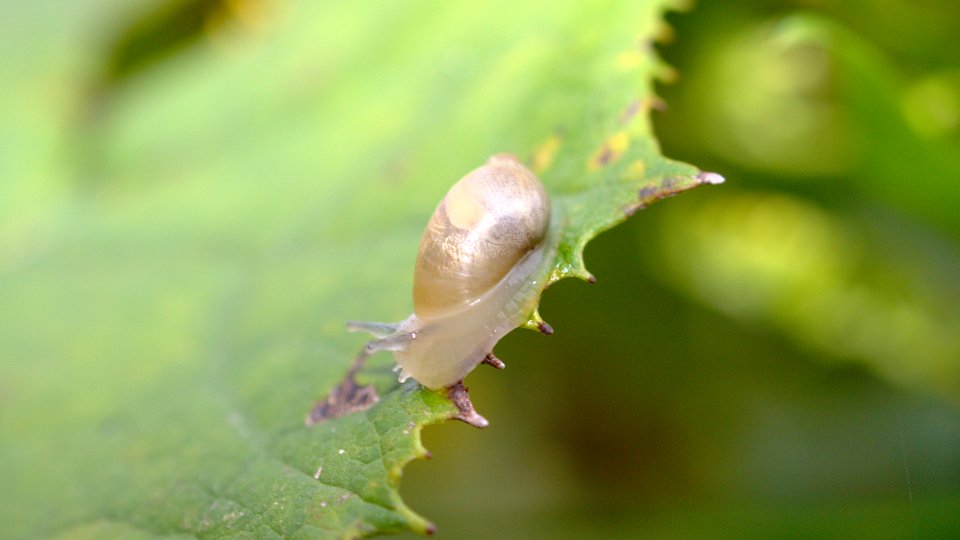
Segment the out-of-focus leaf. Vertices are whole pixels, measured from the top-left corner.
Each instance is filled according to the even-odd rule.
[[[556,258],[551,278],[587,277],[580,252],[588,240],[649,202],[715,178],[661,157],[649,127],[653,78],[667,72],[651,50],[667,2],[503,2],[498,5],[407,1],[391,3],[276,3],[268,10],[247,10],[233,22],[213,24],[205,42],[84,99],[83,89],[100,80],[97,64],[83,50],[98,50],[109,38],[56,42],[54,54],[76,48],[78,58],[56,87],[70,97],[57,107],[25,109],[23,125],[55,125],[42,154],[11,169],[11,196],[40,202],[26,215],[5,202],[0,257],[0,354],[6,361],[0,387],[0,471],[4,480],[0,517],[11,537],[159,535],[341,537],[407,530],[429,532],[430,524],[405,507],[396,491],[403,464],[425,453],[418,439],[421,426],[450,417],[453,407],[438,394],[389,382],[384,358],[365,374],[382,392],[378,406],[309,428],[302,421],[310,406],[339,382],[362,341],[342,330],[347,318],[400,319],[409,311],[410,271],[420,229],[437,199],[454,180],[495,152],[515,152],[537,169],[555,199]],[[55,197],[25,195],[37,170]],[[44,20],[14,8],[3,24],[12,31],[23,22]],[[35,32],[25,47],[43,47],[50,32]]]
[[[740,194],[715,197],[685,209],[687,213],[666,210],[660,233],[663,258],[658,259],[658,273],[727,314],[747,321],[763,322],[827,356],[860,363],[896,383],[955,399],[960,389],[960,312],[956,307],[957,290],[945,284],[911,278],[925,273],[916,267],[933,260],[921,250],[914,252],[915,261],[891,261],[883,250],[872,249],[866,235],[826,211],[801,200],[781,195]]]
[[[819,47],[829,53],[837,67],[840,91],[857,124],[861,174],[857,175],[858,187],[864,194],[894,208],[900,208],[931,225],[951,232],[954,238],[960,238],[960,221],[955,210],[960,204],[960,190],[956,189],[955,179],[960,175],[960,145],[956,138],[933,139],[911,126],[910,117],[905,115],[902,104],[907,79],[879,48],[843,26],[812,14],[799,14],[783,20],[772,41],[786,47]],[[935,87],[941,92],[940,100],[952,100],[955,108],[960,101],[957,87],[942,82]],[[957,119],[942,118],[956,133]]]
[[[948,68],[908,85],[910,72],[894,64],[888,52],[833,20],[811,13],[799,13],[770,20],[757,19],[718,31],[719,39],[700,45],[702,59],[691,62],[691,69],[704,68],[682,91],[691,95],[682,112],[692,123],[704,115],[702,144],[747,170],[754,193],[708,193],[714,201],[663,211],[661,255],[649,267],[667,283],[746,323],[764,325],[807,347],[817,358],[859,363],[896,384],[955,399],[960,385],[960,322],[958,278],[957,217],[960,152],[955,136],[960,98]],[[795,192],[771,194],[759,189],[768,184]]]

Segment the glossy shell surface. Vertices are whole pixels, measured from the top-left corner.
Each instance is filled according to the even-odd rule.
[[[440,203],[430,220],[422,239],[415,266],[413,294],[415,315],[423,319],[433,319],[460,311],[479,299],[501,281],[518,262],[541,242],[546,234],[550,218],[550,200],[542,184],[535,175],[514,158],[495,156],[483,166],[471,172],[452,187]]]

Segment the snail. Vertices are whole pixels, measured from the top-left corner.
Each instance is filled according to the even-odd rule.
[[[348,322],[349,331],[365,331],[377,338],[365,345],[364,354],[369,355],[381,350],[392,351],[400,371],[399,382],[412,378],[429,389],[448,389],[448,394],[460,410],[459,418],[482,428],[488,423],[473,410],[462,383],[465,376],[479,364],[486,363],[502,369],[503,365],[492,353],[493,347],[505,334],[527,322],[534,311],[546,279],[553,242],[548,241],[551,219],[550,199],[541,181],[515,157],[501,154],[494,156],[453,185],[437,207],[429,221],[421,241],[415,265],[413,292],[414,313],[399,323]]]

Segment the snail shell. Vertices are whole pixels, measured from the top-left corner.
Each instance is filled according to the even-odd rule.
[[[415,267],[413,293],[415,314],[422,319],[430,320],[462,310],[481,297],[504,278],[520,259],[539,244],[547,233],[550,217],[550,201],[545,189],[535,175],[514,158],[507,156],[494,156],[483,166],[471,172],[453,186],[439,204],[428,224],[422,239]]]
[[[554,242],[549,241],[551,206],[548,194],[538,178],[511,155],[497,155],[456,183],[441,201],[427,225],[416,260],[413,291],[414,313],[399,324],[350,322],[348,329],[366,331],[381,339],[367,343],[366,351],[391,350],[402,370],[400,381],[412,377],[428,388],[445,388],[457,384],[492,352],[493,347],[502,336],[525,322],[534,310],[549,269],[547,264]]]

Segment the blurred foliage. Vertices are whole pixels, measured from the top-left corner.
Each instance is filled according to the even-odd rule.
[[[547,291],[540,311],[558,332],[549,338],[512,333],[496,351],[511,363],[505,372],[477,371],[469,380],[475,403],[493,425],[484,433],[452,422],[423,432],[434,459],[409,466],[402,490],[409,504],[433,518],[446,537],[960,537],[960,112],[960,7],[950,0],[760,0],[751,2],[702,2],[658,31],[675,42],[660,50],[681,76],[675,85],[659,87],[668,108],[655,121],[665,154],[725,174],[729,184],[657,204],[589,245],[585,259],[598,285],[561,282]],[[537,86],[513,85],[525,68],[549,52],[563,20],[581,19],[586,26],[625,21],[592,4],[562,7],[515,2],[502,11],[433,2],[382,4],[374,13],[354,5],[240,1],[146,2],[91,0],[85,3],[7,2],[0,9],[0,265],[0,517],[7,537],[79,523],[97,506],[118,508],[113,518],[70,531],[76,537],[133,536],[122,524],[125,501],[178,473],[242,479],[217,489],[290,495],[275,480],[276,464],[223,453],[242,437],[229,420],[220,381],[238,390],[255,430],[284,430],[293,411],[323,394],[330,350],[355,350],[363,339],[341,332],[347,318],[399,319],[410,301],[407,285],[328,303],[336,291],[377,290],[387,267],[392,283],[409,284],[416,237],[443,188],[490,152],[529,147],[552,118],[539,117]],[[524,45],[490,72],[505,35]],[[216,494],[190,492],[199,505]]]

